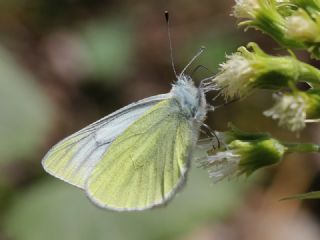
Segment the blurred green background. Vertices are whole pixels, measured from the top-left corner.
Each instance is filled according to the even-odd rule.
[[[90,203],[83,192],[50,176],[43,171],[40,162],[45,153],[59,140],[71,133],[131,102],[153,95],[168,92],[174,79],[170,63],[166,27],[163,14],[164,10],[170,10],[175,60],[178,69],[182,69],[203,44],[207,49],[201,58],[193,65],[202,64],[214,72],[226,56],[249,41],[256,41],[267,51],[274,52],[274,48],[279,48],[274,42],[262,34],[252,31],[245,33],[236,27],[236,21],[230,14],[234,2],[230,0],[222,1],[207,0],[197,1],[192,0],[154,1],[138,0],[134,1],[80,0],[31,0],[27,1],[1,0],[0,5],[0,240],[84,240],[88,239],[141,240],[183,239],[187,240],[290,239],[316,240],[320,239],[319,228],[320,210],[318,201],[311,201],[306,204],[298,202],[278,202],[280,198],[292,194],[320,188],[320,179],[317,174],[320,163],[317,155],[291,155],[278,167],[262,171],[247,179],[242,178],[215,184],[210,181],[208,174],[194,163],[185,188],[165,207],[150,211],[134,213],[119,213],[98,209]],[[241,128],[250,131],[270,131],[277,137],[287,140],[320,142],[317,135],[319,128],[316,124],[309,127],[298,137],[278,128],[275,123],[263,116],[261,112],[272,105],[271,93],[262,91],[254,94],[246,100],[229,105],[209,114],[207,123],[215,130],[225,130],[229,120]],[[213,73],[200,70],[194,77],[195,82]],[[310,61],[305,53],[299,51],[297,56],[306,61]]]

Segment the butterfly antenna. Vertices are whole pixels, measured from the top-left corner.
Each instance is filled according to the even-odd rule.
[[[167,27],[168,40],[169,44],[170,52],[170,57],[173,70],[174,73],[176,77],[178,77],[176,69],[174,63],[173,50],[171,36],[170,25],[169,16],[169,12],[167,11],[165,11],[165,16]]]
[[[196,54],[189,62],[182,71],[181,70],[180,76],[184,74],[184,73],[191,64],[201,55],[206,48],[203,46],[201,46],[201,47]]]

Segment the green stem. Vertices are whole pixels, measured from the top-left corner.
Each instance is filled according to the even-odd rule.
[[[320,145],[308,143],[285,143],[287,144],[283,144],[286,148],[287,146],[287,152],[307,152],[311,153],[316,152],[320,152]]]

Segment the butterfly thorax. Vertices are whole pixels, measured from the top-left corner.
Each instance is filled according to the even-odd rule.
[[[200,88],[197,88],[194,84],[190,76],[184,74],[179,76],[175,84],[174,82],[171,92],[173,96],[178,102],[181,108],[182,112],[187,118],[196,120],[201,122],[204,120],[206,113],[206,103],[204,91]]]

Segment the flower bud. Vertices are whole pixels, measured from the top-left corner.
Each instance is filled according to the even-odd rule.
[[[289,93],[281,95],[274,95],[276,102],[274,106],[270,109],[264,112],[265,116],[271,117],[276,120],[279,120],[279,126],[284,127],[292,131],[299,131],[303,129],[306,125],[306,121],[317,121],[320,117],[320,90],[310,90],[306,92],[301,92]]]
[[[319,45],[320,41],[320,1],[316,0],[236,0],[236,3],[233,9],[233,15],[241,20],[239,25],[257,29],[267,34],[277,41],[278,43],[287,48],[295,48],[308,50],[314,58],[320,59],[320,49]]]
[[[222,93],[226,99],[231,99],[239,97],[245,97],[251,93],[254,88],[278,90],[282,88],[289,87],[296,82],[300,80],[307,81],[311,83],[320,83],[320,71],[308,64],[302,62],[291,56],[272,56],[265,53],[254,43],[249,43],[247,48],[243,47],[240,47],[237,52],[227,57],[227,61],[220,65],[220,69],[219,72],[213,80],[213,82],[219,90],[220,87]]]
[[[320,38],[320,30],[319,26],[315,23],[307,13],[301,9],[299,9],[292,15],[286,18],[286,34],[288,38],[293,38],[299,40],[297,41],[306,42],[319,42]]]
[[[218,134],[226,141],[222,145],[223,149],[218,149],[215,154],[209,156],[206,162],[202,162],[202,166],[208,169],[209,175],[215,183],[225,178],[244,174],[248,176],[258,169],[278,163],[282,158],[287,149],[287,148],[277,140],[264,133],[251,133],[243,132],[233,127],[230,131]]]

